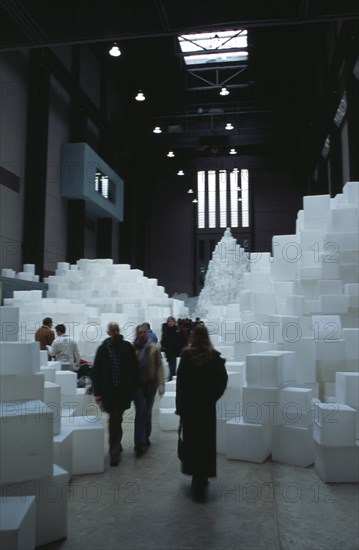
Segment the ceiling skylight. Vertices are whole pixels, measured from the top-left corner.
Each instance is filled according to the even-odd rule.
[[[192,65],[246,61],[248,57],[247,46],[247,30],[227,30],[208,33],[203,33],[183,35],[178,37],[181,50],[184,55],[185,65]]]

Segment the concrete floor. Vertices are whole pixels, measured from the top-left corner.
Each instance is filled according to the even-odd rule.
[[[228,460],[222,455],[217,456],[217,478],[210,480],[207,502],[201,503],[193,502],[190,493],[190,477],[182,475],[176,453],[177,437],[176,432],[164,432],[159,429],[158,422],[159,399],[156,398],[153,419],[152,445],[145,456],[136,459],[133,450],[133,413],[128,411],[124,424],[124,431],[122,459],[118,467],[109,467],[107,457],[105,471],[101,474],[74,476],[69,487],[68,522],[68,539],[42,546],[40,550],[103,550],[260,550],[359,550],[359,492],[357,484],[324,484],[316,474],[313,467],[304,469],[267,461],[262,464]]]

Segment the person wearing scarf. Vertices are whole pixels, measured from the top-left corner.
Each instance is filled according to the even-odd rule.
[[[136,391],[134,401],[136,410],[135,421],[135,428],[134,439],[136,456],[141,457],[150,445],[150,438],[152,426],[152,411],[157,390],[158,390],[161,397],[164,392],[164,372],[160,350],[156,344],[149,339],[147,323],[143,323],[137,327],[136,338],[134,345],[139,364],[139,387]]]

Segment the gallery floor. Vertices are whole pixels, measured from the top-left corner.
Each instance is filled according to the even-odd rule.
[[[206,503],[193,502],[190,493],[190,478],[181,474],[176,452],[176,432],[160,431],[158,424],[159,398],[155,399],[152,445],[144,457],[136,458],[133,451],[133,412],[128,410],[125,418],[122,459],[118,467],[110,467],[106,458],[105,472],[101,474],[74,476],[69,486],[68,527],[68,539],[42,546],[40,550],[203,550],[355,550],[359,548],[359,486],[355,484],[325,484],[315,473],[314,466],[304,469],[267,461],[262,464],[227,460],[222,454],[217,457],[217,478],[210,481]]]

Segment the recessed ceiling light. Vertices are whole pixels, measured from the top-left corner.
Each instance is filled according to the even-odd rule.
[[[115,57],[119,57],[121,54],[121,52],[119,48],[117,43],[115,42],[110,49],[108,53],[112,56]]]
[[[182,176],[184,175],[184,171],[183,170],[179,170],[177,173],[177,175]]]
[[[234,128],[232,124],[233,123],[228,122],[225,127],[225,130],[233,130]]]
[[[198,201],[195,197],[192,201],[194,203],[198,203]]]
[[[167,154],[167,157],[171,157],[171,158],[175,156],[174,152],[173,151],[169,151]]]
[[[230,92],[229,91],[226,87],[222,87],[220,92],[218,93],[222,96],[226,96],[229,95]]]
[[[193,189],[190,188],[187,192],[189,194],[193,194]]]
[[[140,102],[145,100],[146,99],[142,91],[140,89],[139,91],[135,97],[136,101],[140,101]]]
[[[231,148],[229,152],[229,154],[233,155],[237,154],[237,153],[236,149],[232,148]]]
[[[153,133],[157,133],[156,134],[162,133],[162,131],[160,127],[158,126],[157,126],[153,129]]]

